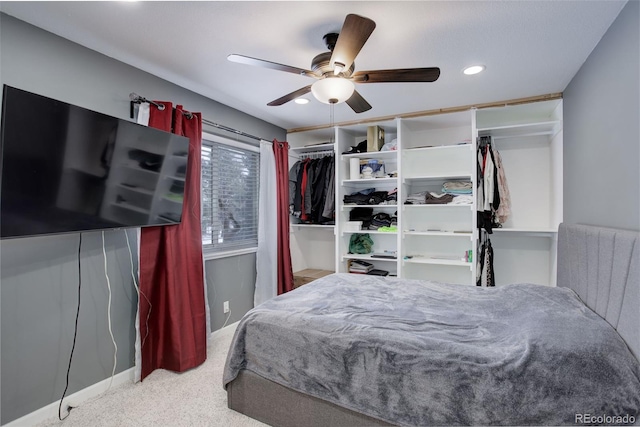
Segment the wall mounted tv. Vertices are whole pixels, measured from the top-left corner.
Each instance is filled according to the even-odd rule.
[[[5,85],[3,91],[0,166],[0,238],[6,238],[118,228],[173,224],[181,222],[189,143],[188,138],[133,123]]]

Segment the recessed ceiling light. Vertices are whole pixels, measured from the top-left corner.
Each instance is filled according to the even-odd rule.
[[[477,74],[481,72],[485,69],[485,66],[483,65],[473,65],[475,66],[471,66],[464,69],[463,72],[466,75],[472,75]]]
[[[303,98],[296,98],[295,101],[297,104],[301,104],[301,105],[309,103],[309,99]]]

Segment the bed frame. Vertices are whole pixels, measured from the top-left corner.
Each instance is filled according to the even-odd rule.
[[[558,245],[558,264],[557,285],[573,289],[586,305],[612,325],[627,344],[636,359],[640,359],[640,233],[636,232],[580,225],[561,224],[559,228]]]
[[[563,224],[558,229],[558,261],[557,286],[567,287],[575,291],[584,303],[613,326],[624,340],[636,358],[640,360],[640,275],[640,233],[636,232],[580,225]],[[386,426],[390,424],[284,387],[244,369],[227,388],[229,408],[270,425],[285,427],[308,426],[312,427],[339,426]]]

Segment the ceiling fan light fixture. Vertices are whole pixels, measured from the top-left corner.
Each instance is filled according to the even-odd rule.
[[[317,81],[311,86],[311,90],[315,98],[319,101],[326,104],[335,104],[344,102],[350,98],[355,89],[354,83],[352,81],[339,77],[327,77]]]
[[[463,69],[463,73],[466,75],[472,75],[477,74],[485,70],[486,67],[483,65],[472,65],[474,66],[465,67],[467,68]]]
[[[355,74],[355,58],[369,38],[376,26],[375,22],[368,18],[354,14],[348,14],[339,33],[330,33],[325,35],[324,39],[329,51],[318,54],[312,59],[310,69],[304,69],[237,54],[231,54],[227,57],[229,61],[276,70],[318,79],[314,84],[309,84],[268,103],[267,106],[280,106],[312,92],[316,99],[331,106],[338,103],[346,102],[355,113],[362,113],[373,108],[354,87],[354,83],[372,83],[433,82],[439,79],[440,73],[440,67],[430,67],[360,71]]]

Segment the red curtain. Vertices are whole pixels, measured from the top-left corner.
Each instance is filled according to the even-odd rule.
[[[277,240],[278,250],[277,281],[278,285],[277,294],[280,295],[293,289],[293,275],[290,250],[289,211],[289,180],[288,151],[289,147],[287,142],[280,142],[274,139],[273,146],[275,159],[277,190]]]
[[[180,372],[196,367],[206,360],[206,313],[200,218],[200,186],[202,122],[200,113],[192,113],[191,119],[183,114],[181,105],[173,109],[170,102],[158,102],[166,106],[162,112],[151,104],[149,126],[189,137],[189,156],[185,186],[182,222],[177,225],[153,227],[146,227],[141,230],[140,247],[140,289],[147,297],[151,305],[150,317],[146,322],[150,307],[145,298],[140,298],[140,334],[143,345],[141,352],[141,380],[154,370],[160,368]]]

